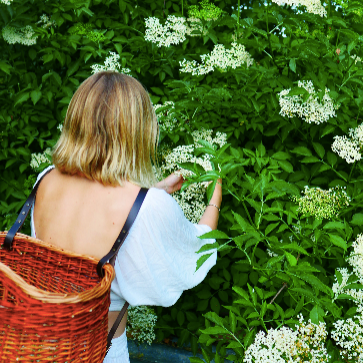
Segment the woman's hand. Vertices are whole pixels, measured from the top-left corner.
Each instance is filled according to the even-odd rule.
[[[172,174],[167,177],[166,178],[155,185],[156,188],[164,189],[168,194],[170,194],[178,190],[180,190],[184,180],[182,176],[175,175],[173,172]]]

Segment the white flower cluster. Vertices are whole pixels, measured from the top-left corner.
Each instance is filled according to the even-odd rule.
[[[130,306],[128,310],[127,333],[128,338],[142,342],[146,342],[150,345],[156,338],[154,330],[157,319],[157,315],[155,314],[154,310],[146,306],[136,306],[134,307]]]
[[[355,55],[352,55],[351,57],[355,62],[356,65],[358,62],[362,62],[362,60],[359,56]]]
[[[56,27],[56,24],[54,20],[52,21],[51,22],[50,17],[45,14],[44,13],[41,17],[40,15],[40,20],[36,23],[38,24],[42,24],[41,27],[45,29],[49,28],[50,27]]]
[[[42,153],[33,153],[31,154],[31,158],[30,165],[32,169],[37,171],[37,170],[42,163],[46,163],[50,165],[51,163],[51,150],[52,149],[48,148]]]
[[[301,314],[299,317],[299,325],[297,325],[295,331],[290,328],[283,326],[277,329],[269,329],[266,335],[262,330],[256,335],[254,343],[247,348],[243,361],[245,363],[291,363],[308,361],[314,363],[326,362],[329,358],[325,344],[327,336],[326,325],[321,322],[317,325],[310,322],[305,323]]]
[[[92,70],[92,74],[93,74],[104,71],[114,71],[125,74],[130,75],[131,71],[130,69],[126,68],[121,68],[121,64],[117,61],[120,59],[120,56],[114,52],[109,51],[110,56],[105,59],[104,65],[96,64],[95,64],[91,66]]]
[[[191,176],[194,172],[184,169],[180,169],[179,164],[190,162],[191,163],[195,163],[203,167],[203,169],[207,171],[212,170],[212,166],[210,160],[210,155],[205,154],[201,157],[195,157],[194,152],[195,148],[202,147],[197,141],[200,140],[204,140],[213,145],[223,146],[226,142],[227,137],[224,133],[217,132],[214,138],[212,136],[213,131],[203,129],[191,132],[194,141],[194,145],[182,145],[172,149],[165,148],[161,150],[163,162],[160,168],[160,174],[165,176],[173,172],[187,178]],[[206,191],[207,183],[196,183],[191,185],[183,191],[179,191],[172,194],[173,197],[178,203],[182,209],[187,219],[194,223],[198,223],[205,210],[206,206],[204,199]]]
[[[36,40],[37,36],[34,36],[35,33],[33,29],[30,25],[28,25],[22,28],[18,29],[8,25],[2,29],[2,35],[5,41],[9,44],[14,44],[18,43],[24,45],[30,46],[36,44]]]
[[[320,0],[271,0],[275,3],[281,6],[285,5],[286,4],[292,6],[306,6],[306,8],[307,12],[316,14],[321,16],[322,17],[327,16],[327,13],[325,9],[322,5]]]
[[[347,268],[343,268],[339,269],[342,279],[341,284],[336,280],[332,288],[336,298],[340,294],[344,293],[353,297],[357,306],[357,314],[352,318],[344,320],[339,320],[334,323],[334,330],[331,335],[338,345],[343,348],[340,353],[343,358],[363,363],[363,290],[357,289],[349,289],[348,280],[354,273],[358,279],[358,283],[363,284],[363,234],[360,234],[352,244],[353,250],[347,260],[353,269],[353,273],[349,272]]]
[[[244,64],[248,67],[253,64],[253,59],[249,53],[245,49],[244,45],[235,43],[232,43],[231,49],[226,49],[224,45],[220,44],[215,45],[213,51],[209,54],[205,54],[201,56],[202,63],[200,65],[196,60],[190,61],[184,60],[179,62],[181,67],[180,72],[191,73],[194,75],[203,75],[212,72],[216,68],[220,69],[224,71],[229,67],[236,69]]]
[[[0,0],[0,3],[2,3],[6,5],[10,5],[13,0]]]
[[[318,187],[312,188],[305,186],[305,188],[302,192],[304,195],[300,197],[292,197],[292,201],[298,202],[299,206],[297,212],[303,214],[308,214],[313,216],[317,219],[331,219],[338,216],[340,209],[348,206],[351,199],[347,194],[344,188],[338,186],[325,190]]]
[[[303,98],[302,95],[287,96],[291,89],[284,90],[279,93],[280,115],[291,118],[296,116],[301,118],[308,123],[312,123],[319,124],[327,121],[331,118],[336,116],[335,110],[339,107],[334,105],[332,100],[329,95],[330,90],[326,88],[325,91],[325,95],[323,96],[322,103],[320,103],[318,95],[314,88],[312,81],[299,81],[297,86],[307,90],[310,95],[306,102],[303,102]]]
[[[157,44],[158,48],[163,46],[168,47],[172,44],[176,45],[185,41],[186,39],[185,35],[187,31],[187,28],[185,22],[185,18],[169,15],[164,25],[160,24],[159,18],[151,17],[145,19],[146,30],[145,33],[145,40],[150,41]]]
[[[332,148],[333,152],[337,153],[341,158],[345,159],[347,163],[353,163],[362,159],[361,151],[363,147],[363,123],[360,126],[354,129],[349,129],[349,137],[345,136],[335,136],[333,141]]]
[[[333,323],[335,330],[332,331],[331,336],[336,342],[339,346],[343,348],[340,352],[341,356],[346,359],[361,363],[363,362],[363,306],[359,305],[357,312],[359,314],[353,317],[355,318],[349,318],[345,320],[339,320]]]
[[[158,118],[158,122],[161,129],[168,132],[172,132],[177,125],[178,121],[176,117],[175,116],[175,105],[173,101],[167,101],[163,103],[165,104],[157,104],[153,106],[155,111],[155,113],[158,109],[160,111],[156,113]]]

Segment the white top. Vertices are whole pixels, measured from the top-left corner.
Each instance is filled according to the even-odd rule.
[[[210,269],[215,265],[217,254],[216,249],[199,254],[195,253],[205,244],[214,243],[214,239],[201,239],[197,237],[212,230],[209,226],[193,224],[186,219],[180,207],[174,199],[162,189],[150,188],[132,227],[116,258],[115,267],[116,276],[111,285],[111,300],[110,311],[119,311],[127,300],[131,306],[146,305],[171,306],[178,300],[184,290],[190,289],[197,285],[203,280]],[[196,270],[196,262],[203,254],[214,252],[197,272]],[[31,211],[31,228],[32,236],[36,236],[34,226],[33,211],[34,204]],[[51,166],[38,175],[38,179],[48,170],[55,167]]]

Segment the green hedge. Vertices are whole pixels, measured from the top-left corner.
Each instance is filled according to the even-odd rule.
[[[324,321],[330,333],[336,320],[359,316],[359,300],[353,301],[344,288],[339,295],[332,291],[334,282],[342,283],[343,275],[337,268],[353,269],[346,259],[353,250],[352,244],[363,231],[363,161],[348,163],[332,149],[332,143],[340,141],[347,147],[349,141],[333,137],[346,135],[362,123],[363,87],[362,41],[363,37],[362,4],[358,1],[325,1],[324,14],[314,14],[304,6],[279,5],[277,0],[232,1],[198,2],[194,0],[145,0],[141,1],[111,0],[48,0],[43,2],[27,0],[2,0],[0,4],[0,23],[2,30],[0,64],[0,193],[0,231],[9,227],[29,192],[36,175],[47,163],[46,159],[34,168],[30,166],[33,154],[42,153],[55,144],[69,102],[78,85],[92,73],[92,64],[102,64],[112,51],[119,56],[119,68],[141,81],[149,91],[154,104],[174,101],[175,128],[171,131],[164,127],[161,134],[161,146],[170,147],[193,144],[192,131],[204,128],[226,133],[228,145],[219,150],[205,143],[200,150],[212,155],[213,170],[201,175],[198,168],[192,181],[215,180],[219,174],[223,179],[223,201],[218,232],[214,232],[220,247],[218,261],[203,283],[186,293],[170,309],[158,308],[157,336],[160,341],[172,334],[179,336],[179,345],[190,343],[194,353],[199,339],[206,362],[214,356],[217,363],[223,356],[240,363],[258,331],[287,326],[294,328],[300,313],[316,324]],[[188,18],[189,33],[177,44],[159,47],[156,40],[145,40],[146,18],[155,17],[163,24],[172,16]],[[183,72],[186,62],[194,60],[200,65],[204,54],[212,54],[204,60],[208,68],[201,75]],[[326,345],[331,358],[325,357],[327,362],[343,361],[336,343],[329,334]],[[227,58],[221,63],[220,54],[239,48],[241,57],[234,63]],[[355,147],[356,158],[362,153],[363,136],[357,133],[350,145]],[[362,282],[358,271],[347,284],[359,293]],[[217,353],[212,353],[211,343],[217,344]],[[226,353],[226,347],[233,348],[234,354]]]

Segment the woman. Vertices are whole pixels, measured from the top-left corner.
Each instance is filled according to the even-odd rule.
[[[42,240],[74,252],[91,255],[100,259],[108,253],[121,229],[141,187],[150,188],[127,238],[120,250],[115,263],[116,277],[111,286],[111,302],[109,316],[110,328],[126,300],[132,305],[147,305],[170,306],[175,303],[183,291],[199,284],[216,261],[216,251],[196,273],[196,260],[201,256],[195,253],[204,243],[213,243],[213,240],[199,240],[199,236],[217,227],[219,209],[222,198],[221,184],[217,184],[212,198],[199,223],[195,225],[186,220],[180,207],[169,194],[181,188],[183,179],[173,174],[157,184],[152,167],[155,155],[158,136],[157,120],[150,98],[140,83],[132,77],[114,72],[100,72],[86,79],[73,96],[66,114],[62,133],[53,153],[54,170],[45,176],[39,187],[31,218],[32,235]],[[111,348],[104,361],[108,363],[129,363],[125,328],[127,316],[125,316],[114,337]]]

